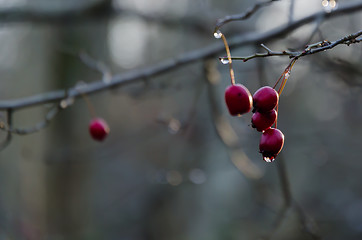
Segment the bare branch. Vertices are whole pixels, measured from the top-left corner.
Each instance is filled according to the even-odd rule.
[[[12,139],[12,134],[9,130],[7,133],[6,139],[0,145],[0,151],[1,151],[7,147],[10,143]],[[12,125],[12,121],[13,113],[11,109],[8,109],[7,111],[7,115],[6,124],[11,127]],[[6,125],[2,122],[0,122],[0,128],[2,128]]]
[[[112,4],[112,0],[101,0],[97,1],[72,1],[71,4],[62,4],[61,7],[57,5],[55,9],[53,4],[45,4],[40,7],[39,4],[34,4],[34,7],[28,6],[5,8],[0,9],[0,23],[17,22],[25,22],[52,23],[62,23],[73,22],[76,20],[82,20],[98,18],[103,17],[108,17],[113,13]]]
[[[103,63],[94,59],[85,52],[82,52],[78,54],[83,63],[88,66],[88,67],[97,71],[102,74],[102,81],[107,82],[109,82],[112,78],[112,74],[109,68]]]
[[[232,21],[239,21],[248,19],[250,17],[261,8],[268,5],[272,3],[273,2],[278,1],[280,0],[268,0],[270,1],[260,2],[256,3],[255,5],[247,9],[244,13],[226,16],[224,18],[218,19],[215,27],[214,32],[217,32],[223,25]]]
[[[113,88],[123,86],[134,82],[153,77],[187,64],[214,56],[224,50],[223,44],[218,44],[210,45],[206,47],[183,54],[173,59],[170,59],[150,67],[132,71],[119,75],[114,75],[109,82],[98,81],[87,84],[82,93],[88,95]],[[362,10],[362,1],[358,2],[339,7],[339,8],[331,12],[327,13],[323,11],[316,13],[296,21],[288,25],[285,25],[261,34],[255,33],[247,35],[243,34],[235,37],[229,40],[230,47],[244,46],[250,44],[261,43],[281,37],[299,27],[314,21],[323,15],[325,19]],[[66,98],[64,89],[63,90],[55,91],[20,99],[0,101],[0,110],[5,110],[9,109],[16,110],[37,105],[49,103],[58,102]],[[78,98],[82,95],[74,87],[68,90],[70,97]]]
[[[44,128],[48,126],[51,121],[59,112],[62,108],[60,105],[55,107],[54,107],[46,114],[45,119],[40,122],[38,122],[35,126],[27,128],[13,128],[11,121],[7,120],[7,124],[1,123],[0,125],[0,129],[5,131],[9,133],[7,138],[8,142],[9,142],[11,138],[11,134],[24,135],[25,135],[37,132]],[[12,112],[8,112],[8,116],[12,116]],[[4,149],[0,146],[0,150]]]
[[[339,45],[343,44],[348,45],[348,46],[352,44],[361,42],[362,38],[357,38],[362,35],[362,30],[359,31],[353,34],[348,35],[340,39],[333,42],[330,42],[326,40],[312,44],[306,46],[305,50],[302,52],[294,52],[286,51],[278,52],[270,50],[270,49],[263,44],[261,44],[261,48],[262,46],[266,51],[266,53],[256,53],[252,55],[243,57],[233,57],[230,59],[235,60],[241,60],[245,62],[249,60],[254,58],[258,58],[274,56],[289,56],[289,58],[295,58],[293,57],[299,58],[305,56],[314,54],[323,51],[331,49]],[[220,60],[227,60],[227,58],[225,57],[219,57]]]
[[[345,44],[349,46],[350,44],[357,43],[361,42],[362,38],[357,38],[362,35],[362,30],[344,37],[338,40],[333,42],[325,41],[322,42],[316,45],[318,46],[314,48],[313,46],[307,46],[307,49],[299,56],[297,57],[314,54],[319,52],[334,48],[336,46],[341,44]]]
[[[26,22],[41,24],[72,24],[79,22],[89,21],[103,19],[110,19],[116,16],[122,15],[135,16],[140,18],[147,22],[152,22],[157,24],[161,24],[167,27],[173,27],[178,26],[181,24],[199,33],[209,33],[210,30],[206,21],[195,16],[174,17],[172,16],[157,16],[150,14],[146,14],[135,10],[122,8],[119,6],[115,6],[112,4],[112,0],[95,0],[93,1],[70,1],[69,3],[58,5],[59,4],[54,5],[49,1],[41,5],[32,3],[35,5],[5,8],[0,8],[0,22],[3,23]]]
[[[235,60],[241,60],[245,62],[252,59],[257,58],[267,57],[274,56],[286,56],[293,57],[298,55],[302,53],[300,52],[295,52],[285,51],[279,52],[273,51],[268,48],[263,44],[260,45],[268,52],[264,53],[256,53],[252,55],[243,57],[233,57],[230,59]],[[225,57],[219,57],[220,60],[227,60],[227,58]]]

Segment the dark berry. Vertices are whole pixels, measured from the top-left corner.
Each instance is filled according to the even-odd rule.
[[[253,128],[256,128],[256,130],[261,132],[269,128],[275,123],[277,116],[277,112],[273,109],[272,111],[266,112],[255,112],[252,116],[251,122]]]
[[[234,84],[226,88],[225,93],[225,98],[226,104],[231,115],[235,116],[239,115],[244,114],[250,111],[252,107],[252,97],[249,91],[244,85],[238,84]]]
[[[279,98],[279,94],[272,88],[268,86],[266,86],[257,90],[253,96],[253,103],[254,111],[265,112],[271,111],[271,110],[275,108],[278,103]]]
[[[283,147],[284,143],[284,136],[282,132],[278,129],[272,128],[268,128],[270,129],[265,130],[262,135],[260,141],[259,148],[261,153],[262,153],[264,161],[268,162],[272,162],[279,153]]]
[[[92,138],[98,141],[103,141],[107,135],[108,135],[110,130],[107,124],[103,119],[99,118],[92,119],[89,125],[89,131]]]

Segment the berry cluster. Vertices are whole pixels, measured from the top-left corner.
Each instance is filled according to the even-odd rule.
[[[277,111],[274,109],[277,107],[279,99],[279,93],[272,88],[268,86],[263,87],[256,91],[252,97],[249,91],[244,85],[238,84],[232,84],[225,89],[225,101],[231,115],[235,116],[239,116],[243,114],[248,113],[253,106],[253,115],[251,121],[253,128],[262,133],[259,145],[259,149],[263,156],[263,159],[267,162],[272,162],[281,150],[284,144],[284,135],[280,130],[272,127],[276,123],[277,117]]]
[[[267,162],[272,162],[280,152],[284,144],[284,135],[277,127],[277,115],[279,96],[283,90],[292,68],[298,57],[294,57],[275,84],[273,88],[268,86],[263,87],[256,91],[254,95],[252,96],[249,91],[244,85],[235,83],[234,72],[232,66],[232,59],[229,47],[225,37],[218,29],[214,34],[214,38],[221,38],[224,44],[227,55],[227,63],[229,66],[231,85],[226,88],[225,93],[225,101],[229,111],[232,116],[239,116],[249,112],[253,106],[253,115],[251,121],[253,128],[262,133],[259,145],[260,152],[263,156],[263,159]],[[274,88],[280,83],[278,91]]]

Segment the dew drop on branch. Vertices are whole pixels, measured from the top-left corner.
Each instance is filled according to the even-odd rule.
[[[179,131],[181,127],[181,122],[178,120],[174,118],[173,118],[169,121],[168,126],[168,130],[170,134],[177,134]]]
[[[222,35],[221,31],[217,30],[218,31],[214,32],[214,36],[216,39],[220,39],[222,36]]]
[[[327,12],[331,12],[331,11],[336,9],[338,5],[336,0],[323,0],[322,2],[322,6],[323,6],[325,11]]]
[[[228,64],[229,64],[229,60],[226,58],[220,58],[220,62],[225,65]]]
[[[60,105],[61,108],[64,109],[74,104],[75,100],[74,97],[68,97],[68,98],[61,100]]]

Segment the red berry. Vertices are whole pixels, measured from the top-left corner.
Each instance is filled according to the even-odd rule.
[[[252,116],[251,122],[253,128],[256,128],[256,130],[261,132],[269,128],[275,123],[277,116],[277,112],[273,109],[272,111],[266,112],[255,112]]]
[[[226,88],[225,93],[225,98],[226,104],[231,115],[235,116],[240,115],[246,113],[250,111],[252,107],[252,97],[249,91],[244,85],[238,84],[234,84]]]
[[[92,138],[98,141],[103,141],[107,135],[108,135],[110,130],[107,124],[103,119],[99,118],[92,119],[89,125],[89,131]]]
[[[275,108],[278,103],[279,98],[279,94],[272,88],[268,86],[266,86],[259,89],[254,93],[253,97],[253,101],[254,111],[265,112],[271,111],[271,110]]]
[[[284,143],[284,136],[282,132],[278,129],[272,128],[268,128],[270,129],[265,130],[262,135],[260,140],[259,149],[263,156],[263,159],[267,162],[272,162],[279,153],[283,147]]]

